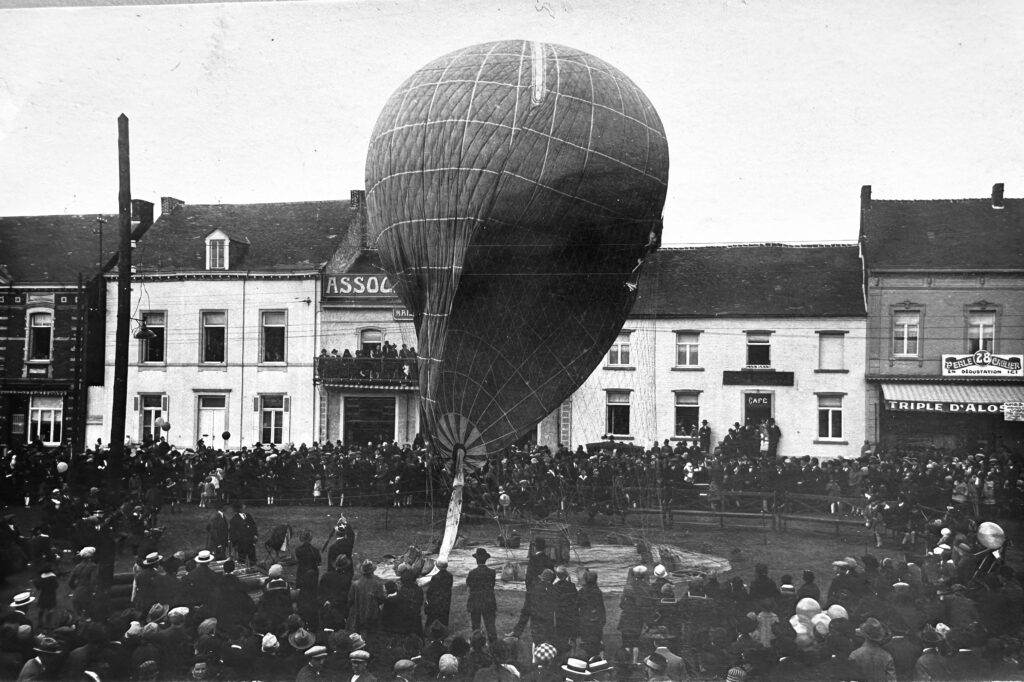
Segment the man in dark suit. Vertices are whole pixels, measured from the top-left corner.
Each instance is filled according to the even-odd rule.
[[[496,580],[496,574],[494,570],[486,566],[486,562],[490,557],[489,553],[482,547],[478,547],[473,556],[478,565],[467,574],[466,583],[468,590],[467,609],[470,615],[472,630],[479,629],[482,621],[486,629],[488,642],[493,643],[498,641],[495,623],[496,611],[496,600],[494,591]]]
[[[776,457],[778,452],[778,448],[782,435],[781,429],[778,426],[773,418],[769,418],[768,421],[767,431],[768,441],[768,457]]]
[[[254,564],[256,563],[255,547],[258,534],[256,523],[252,516],[246,512],[244,503],[236,502],[232,505],[235,511],[229,523],[229,534],[230,542],[236,553],[238,560]]]
[[[436,620],[447,628],[449,624],[450,607],[453,585],[453,575],[447,570],[448,562],[439,558],[435,563],[437,571],[430,579],[425,590],[425,609],[426,623],[428,627]]]
[[[210,519],[207,525],[207,546],[217,560],[223,560],[226,556],[229,539],[229,525],[224,513],[222,503],[217,503],[217,510]]]

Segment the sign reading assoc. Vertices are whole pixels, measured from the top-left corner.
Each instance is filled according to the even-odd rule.
[[[1022,377],[1022,355],[997,355],[986,350],[980,350],[972,354],[966,355],[942,355],[942,376],[948,376]]]
[[[395,296],[395,291],[387,276],[370,274],[355,274],[351,275],[325,275],[323,293],[324,297],[390,297]]]

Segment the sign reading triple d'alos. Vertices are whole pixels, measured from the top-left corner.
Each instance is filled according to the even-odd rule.
[[[386,275],[378,274],[346,274],[344,275],[325,275],[323,279],[323,297],[328,298],[366,298],[395,297],[396,293],[392,284]]]
[[[1003,404],[987,403],[930,401],[906,401],[886,400],[886,409],[890,411],[898,411],[921,412],[982,414],[986,413],[995,414],[1002,412],[1004,408]]]

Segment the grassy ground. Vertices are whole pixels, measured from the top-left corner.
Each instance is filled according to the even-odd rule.
[[[774,579],[789,572],[797,581],[805,568],[816,572],[824,593],[831,576],[831,560],[846,556],[859,557],[866,553],[902,558],[902,552],[893,543],[878,551],[863,526],[845,526],[837,536],[834,526],[792,523],[785,532],[761,528],[758,520],[729,520],[725,529],[710,518],[679,520],[670,528],[663,528],[657,515],[629,514],[625,526],[617,518],[613,526],[603,521],[588,525],[586,515],[572,515],[568,522],[587,531],[595,543],[603,542],[613,533],[715,555],[729,560],[733,569],[719,577],[723,581],[737,574],[749,583],[755,563],[766,562]],[[428,550],[443,530],[444,511],[419,508],[390,509],[362,507],[342,509],[357,532],[356,559],[367,558],[379,562],[384,555],[401,555],[411,543]],[[253,507],[249,509],[259,525],[261,539],[266,539],[275,525],[289,524],[297,535],[303,529],[311,530],[315,547],[322,547],[340,511],[326,506]],[[164,510],[159,523],[167,528],[160,547],[164,555],[180,550],[194,552],[205,547],[206,523],[211,511],[191,506],[176,514]],[[497,623],[499,633],[510,631],[518,616],[523,593],[498,590],[499,613]],[[498,529],[493,519],[467,518],[460,529],[468,542],[493,541]],[[468,632],[469,620],[465,608],[466,593],[463,581],[457,578],[452,603],[452,631]],[[617,645],[618,594],[606,596],[608,619],[606,644]],[[9,580],[0,596],[7,598],[28,586],[33,576],[26,572]],[[38,511],[15,509],[21,528],[30,528]],[[1019,567],[1023,562],[1020,550],[1012,548],[1009,560]],[[121,558],[117,570],[129,570],[129,558]],[[1011,537],[1020,534],[1018,525],[1007,529]],[[519,528],[525,539],[529,537],[527,523]],[[261,542],[258,553],[260,559],[267,558]]]

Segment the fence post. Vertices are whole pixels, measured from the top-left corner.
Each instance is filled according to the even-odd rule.
[[[720,527],[723,528],[725,527],[724,519],[725,503],[725,499],[726,491],[723,490],[720,498],[719,513]]]

